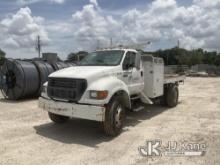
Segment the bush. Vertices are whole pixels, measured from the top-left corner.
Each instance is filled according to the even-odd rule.
[[[5,52],[0,49],[0,65],[3,65],[5,61],[5,54],[6,56]]]

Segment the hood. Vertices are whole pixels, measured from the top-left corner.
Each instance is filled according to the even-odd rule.
[[[87,79],[91,78],[100,77],[106,74],[107,73],[112,72],[114,71],[116,67],[108,66],[76,66],[74,67],[66,68],[55,72],[50,75],[49,77],[64,78],[72,78]]]

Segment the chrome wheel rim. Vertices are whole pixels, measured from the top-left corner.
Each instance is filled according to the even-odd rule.
[[[117,111],[116,109],[115,120],[115,124],[116,128],[120,128],[122,126],[123,116],[123,110],[121,106],[118,106]]]

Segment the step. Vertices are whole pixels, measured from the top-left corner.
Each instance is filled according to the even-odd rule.
[[[138,112],[145,109],[145,107],[144,106],[140,106],[132,110],[135,112]]]
[[[131,100],[136,100],[140,98],[140,96],[134,96],[136,97],[131,97]]]

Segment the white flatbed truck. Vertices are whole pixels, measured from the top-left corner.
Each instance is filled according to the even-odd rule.
[[[64,123],[70,118],[79,118],[97,121],[102,123],[106,134],[112,136],[117,136],[122,130],[126,115],[126,110],[135,111],[143,110],[145,104],[153,104],[155,100],[160,100],[163,105],[169,107],[175,107],[178,103],[178,99],[179,95],[178,86],[180,82],[184,82],[185,76],[174,76],[176,75],[166,76],[164,73],[164,64],[163,59],[154,57],[150,55],[143,55],[134,49],[116,48],[118,49],[107,49],[95,51],[84,58],[78,66],[68,68],[52,73],[49,77],[49,81],[44,84],[44,89],[39,100],[39,107],[47,111],[51,120],[56,123]]]

